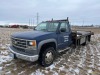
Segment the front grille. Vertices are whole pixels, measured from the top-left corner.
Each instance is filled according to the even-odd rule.
[[[15,38],[11,38],[12,40],[12,45],[15,47],[23,49],[27,48],[27,41],[25,39]]]

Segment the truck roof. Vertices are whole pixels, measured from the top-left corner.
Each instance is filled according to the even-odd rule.
[[[68,22],[69,24],[69,18],[67,16],[67,19],[57,20],[52,20],[54,19],[47,21],[42,21],[45,22]]]

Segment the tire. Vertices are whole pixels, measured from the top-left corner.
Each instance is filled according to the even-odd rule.
[[[88,38],[86,38],[84,43],[82,45],[84,46],[88,44]]]
[[[88,40],[87,38],[85,44],[87,45],[89,41]]]
[[[53,62],[55,57],[55,51],[53,47],[49,47],[49,48],[44,49],[46,50],[42,50],[44,51],[40,53],[39,62],[41,66],[46,67],[50,66]]]

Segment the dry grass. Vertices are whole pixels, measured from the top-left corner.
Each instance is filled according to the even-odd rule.
[[[14,33],[14,32],[27,31],[32,30],[30,29],[20,29],[4,28],[0,28],[0,45],[1,43],[0,48],[0,75],[30,75],[54,75],[52,74],[57,75],[100,75],[100,29],[92,28],[88,29],[90,28],[72,28],[75,30],[82,30],[91,31],[95,33],[95,34],[96,35],[92,36],[92,40],[89,44],[85,46],[81,46],[78,48],[70,50],[59,55],[59,56],[54,62],[54,64],[49,67],[46,68],[42,67],[36,62],[35,63],[29,62],[22,60],[19,59],[17,60],[12,59],[10,55],[9,57],[9,53],[10,53],[8,49],[7,48],[6,44],[9,44],[10,42],[10,35]]]
[[[3,45],[9,44],[11,42],[10,39],[11,34],[16,33],[14,32],[18,32],[29,31],[33,29],[25,29],[13,28],[0,28],[0,43]]]
[[[73,27],[72,30],[78,30],[87,31],[91,31],[95,33],[96,34],[100,34],[100,28],[96,28],[90,27],[92,28],[84,27]]]

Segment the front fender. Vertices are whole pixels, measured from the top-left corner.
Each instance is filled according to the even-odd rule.
[[[38,48],[38,53],[39,53],[41,48],[45,43],[54,42],[56,45],[56,49],[57,47],[57,41],[54,39],[46,39],[48,40],[44,40],[40,42],[39,41]]]

